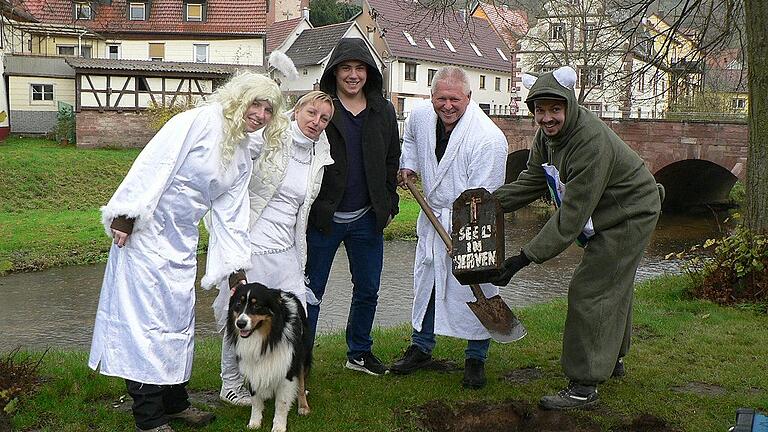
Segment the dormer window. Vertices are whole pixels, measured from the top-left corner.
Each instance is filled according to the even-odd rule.
[[[147,3],[131,2],[129,5],[129,20],[140,20],[142,21],[147,19],[146,16],[147,16],[146,9]]]
[[[74,18],[77,20],[91,20],[93,17],[93,12],[91,6],[89,2],[74,2]]]
[[[204,21],[204,12],[205,4],[201,2],[186,2],[185,5],[185,21],[198,22]]]

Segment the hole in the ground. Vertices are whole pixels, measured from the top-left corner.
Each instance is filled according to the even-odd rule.
[[[508,400],[499,403],[483,401],[461,402],[452,406],[442,401],[431,401],[411,411],[420,427],[431,432],[496,432],[500,431],[519,432],[603,432],[601,426],[578,411],[551,411],[543,410],[523,401]],[[677,430],[655,416],[643,414],[631,421],[611,428],[615,432],[673,432]]]

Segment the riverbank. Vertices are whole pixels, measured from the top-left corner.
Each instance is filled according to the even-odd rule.
[[[566,307],[564,299],[518,311],[530,334],[522,341],[508,345],[492,344],[487,366],[488,386],[479,392],[460,389],[464,342],[450,338],[440,338],[435,353],[440,370],[422,371],[409,376],[372,377],[343,369],[345,347],[343,333],[320,336],[315,353],[316,359],[309,384],[312,415],[300,418],[292,409],[288,422],[290,431],[327,431],[548,430],[569,431],[579,424],[581,431],[725,431],[734,421],[736,408],[747,407],[768,411],[768,375],[764,374],[768,348],[768,316],[745,310],[726,308],[685,297],[687,281],[683,276],[666,276],[639,285],[636,291],[633,348],[626,360],[627,374],[623,379],[612,379],[600,387],[601,406],[589,412],[564,414],[540,412],[535,407],[539,397],[557,390],[566,384],[558,362]],[[18,402],[12,425],[19,431],[132,431],[130,404],[122,380],[97,375],[86,367],[87,352],[57,351],[46,353],[42,365],[43,382],[34,396]],[[215,338],[198,343],[190,386],[196,404],[212,409],[218,417],[205,431],[245,430],[250,408],[224,406],[218,402],[220,341]],[[387,363],[400,356],[408,342],[408,327],[375,331],[375,352]],[[273,411],[269,402],[264,429],[268,431]],[[525,422],[540,421],[539,426],[512,428]],[[542,426],[548,420],[549,430]]]
[[[0,275],[6,272],[35,271],[53,267],[105,262],[111,244],[100,222],[99,207],[106,203],[120,183],[138,154],[139,149],[99,149],[79,150],[72,146],[61,146],[51,140],[11,137],[0,143]],[[419,211],[417,203],[405,192],[401,192],[401,212],[385,231],[385,239],[415,239],[415,222]],[[207,234],[201,225],[200,252],[207,248]]]

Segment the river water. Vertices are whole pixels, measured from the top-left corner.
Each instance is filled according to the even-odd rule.
[[[88,349],[90,342],[104,268],[104,264],[56,268],[38,272],[13,274],[0,278],[0,352],[18,347],[35,350],[48,348]],[[721,235],[723,221],[715,216],[662,215],[650,245],[638,271],[637,280],[641,281],[662,274],[680,272],[680,263],[676,260],[667,260],[664,255],[686,249],[707,239]],[[410,322],[412,289],[412,271],[415,241],[391,241],[385,243],[384,268],[375,325],[387,327]],[[581,249],[574,245],[559,256],[541,265],[533,264],[519,272],[508,286],[501,289],[501,295],[513,309],[566,295],[569,278],[581,256]],[[322,306],[319,324],[321,333],[345,328],[352,289],[345,251],[341,246],[336,257]],[[547,209],[527,208],[508,216],[505,223],[507,236],[506,251],[509,256],[535,235],[549,217]],[[196,333],[199,338],[216,334],[211,304],[217,293],[197,287]]]

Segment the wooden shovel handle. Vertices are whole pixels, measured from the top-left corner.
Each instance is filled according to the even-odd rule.
[[[409,177],[405,176],[405,184],[416,200],[427,217],[442,239],[449,251],[452,249],[452,241],[450,236],[446,231],[435,215],[433,211],[425,199],[412,182]]]

